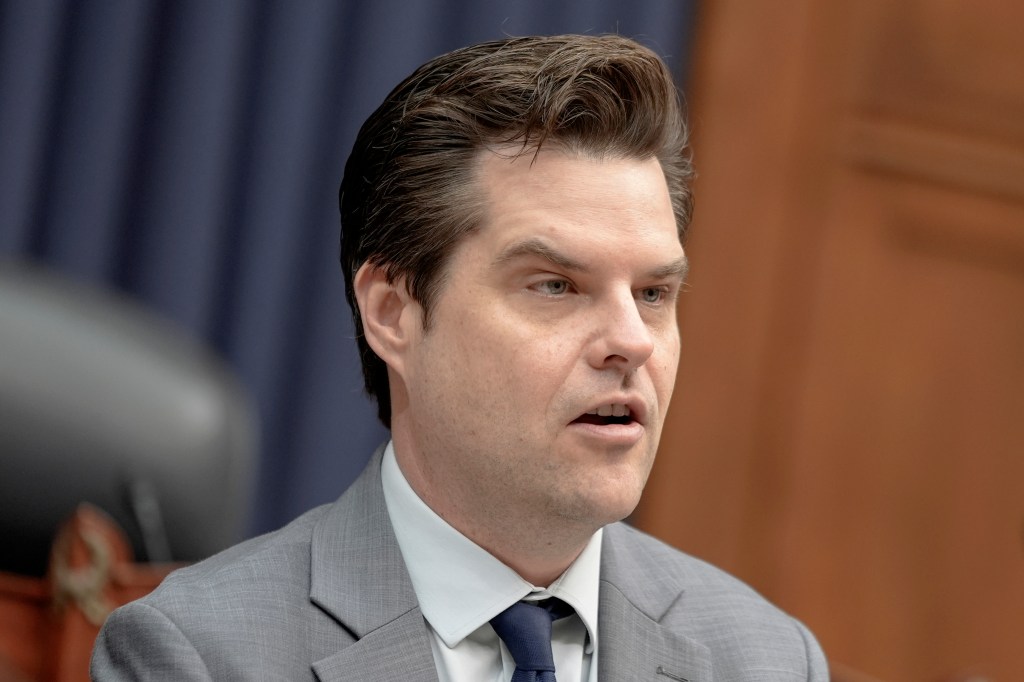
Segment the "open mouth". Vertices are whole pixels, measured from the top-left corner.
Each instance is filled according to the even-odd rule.
[[[630,410],[626,405],[620,404],[613,404],[604,406],[581,415],[572,423],[590,424],[600,426],[616,424],[624,425],[633,423],[636,421],[633,417]]]

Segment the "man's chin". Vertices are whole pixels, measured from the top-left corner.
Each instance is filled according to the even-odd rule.
[[[565,510],[565,516],[576,522],[596,530],[606,525],[620,521],[631,515],[639,503],[642,488],[627,491],[619,489],[603,492],[592,487],[588,493]]]

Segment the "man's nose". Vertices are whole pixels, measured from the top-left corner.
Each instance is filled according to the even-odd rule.
[[[592,366],[598,369],[614,368],[626,372],[630,371],[644,364],[653,353],[655,343],[651,328],[644,319],[632,292],[608,298],[598,306],[597,321],[594,340],[590,347],[589,361]]]

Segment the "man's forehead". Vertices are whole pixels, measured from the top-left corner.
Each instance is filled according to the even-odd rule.
[[[663,210],[675,219],[669,187],[661,163],[654,157],[595,155],[575,152],[557,147],[526,153],[518,147],[512,149],[502,148],[481,150],[472,175],[475,191],[482,200],[485,213],[495,209],[525,209],[547,207],[585,209],[603,196],[616,196],[614,207],[621,211],[656,216]],[[619,191],[624,184],[643,189],[623,200]]]

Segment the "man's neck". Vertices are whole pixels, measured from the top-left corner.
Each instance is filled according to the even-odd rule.
[[[496,507],[487,509],[468,511],[457,492],[449,489],[436,493],[440,487],[431,485],[429,478],[411,458],[403,457],[401,446],[396,443],[395,450],[396,459],[403,476],[420,499],[447,523],[520,575],[523,579],[538,587],[546,587],[564,573],[580,554],[598,528],[586,526],[574,520],[560,519],[556,522],[537,514],[506,514]]]
[[[518,573],[523,579],[538,587],[547,587],[566,571],[581,553],[596,529],[581,539],[577,533],[569,537],[549,527],[535,530],[528,530],[521,528],[493,529],[478,527],[471,523],[465,523],[460,527],[446,518],[449,523],[472,541]]]

